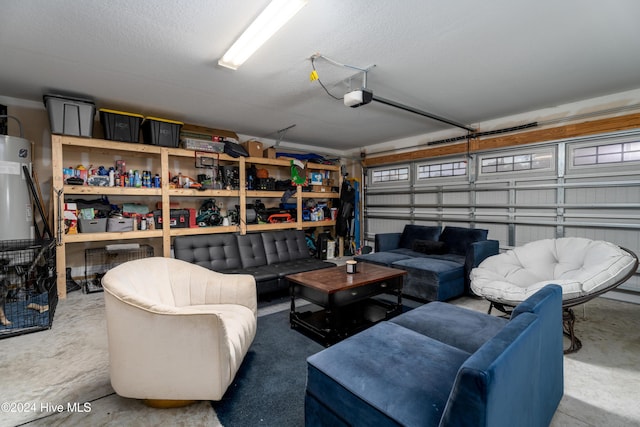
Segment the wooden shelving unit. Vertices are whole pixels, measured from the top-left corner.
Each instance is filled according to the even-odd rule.
[[[66,298],[66,245],[74,243],[128,241],[146,239],[161,239],[162,256],[171,257],[171,239],[176,236],[236,232],[243,234],[248,232],[335,226],[335,221],[302,221],[302,210],[304,199],[312,198],[325,199],[338,199],[340,194],[333,192],[303,192],[299,186],[296,195],[297,217],[294,222],[270,224],[246,224],[246,207],[248,199],[280,199],[283,191],[246,190],[246,169],[249,164],[282,172],[284,176],[289,176],[290,160],[251,157],[233,158],[224,154],[218,155],[218,161],[239,166],[240,189],[231,190],[209,189],[203,191],[187,188],[169,188],[169,173],[173,159],[193,158],[195,151],[131,143],[125,143],[52,134],[52,149],[54,232],[57,242],[57,281],[59,297]],[[144,197],[162,202],[162,218],[170,218],[170,202],[183,199],[232,198],[238,199],[240,208],[240,225],[193,228],[170,228],[170,221],[164,221],[161,229],[141,231],[65,234],[60,215],[60,204],[64,202],[66,196],[113,196],[134,200]],[[115,157],[132,158],[141,164],[154,164],[153,168],[160,171],[162,186],[158,188],[80,186],[64,184],[62,170],[67,165],[68,157],[77,158],[110,158]],[[340,166],[307,163],[308,169],[329,173],[339,186],[340,180]]]

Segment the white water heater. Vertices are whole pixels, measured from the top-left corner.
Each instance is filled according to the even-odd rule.
[[[32,239],[34,234],[33,217],[33,208],[31,202],[28,184],[23,169],[23,164],[31,174],[32,163],[31,142],[23,138],[4,135],[0,135],[0,240]]]

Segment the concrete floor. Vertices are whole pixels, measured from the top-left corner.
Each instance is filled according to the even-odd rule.
[[[162,410],[148,408],[138,400],[122,398],[114,394],[109,382],[108,361],[103,295],[99,293],[86,295],[73,291],[66,300],[61,300],[56,311],[52,329],[0,340],[0,402],[15,402],[13,410],[3,410],[0,420],[0,426],[39,426],[94,425],[98,426],[146,425],[221,425],[208,401],[185,408]],[[565,393],[551,426],[640,426],[640,306],[599,297],[586,304],[583,317],[583,307],[576,307],[576,330],[584,345],[579,352],[565,356]],[[482,300],[464,297],[451,302],[455,304],[486,312],[489,304]],[[286,298],[277,303],[261,304],[260,315],[290,308]],[[65,409],[59,412],[60,404]]]

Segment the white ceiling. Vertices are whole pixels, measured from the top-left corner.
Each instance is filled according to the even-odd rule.
[[[312,0],[236,72],[217,66],[217,60],[258,13],[267,5],[268,0],[13,0],[0,3],[0,95],[41,102],[43,93],[62,92],[91,95],[97,106],[180,120],[190,123],[236,131],[241,134],[275,139],[277,130],[297,125],[286,133],[284,141],[337,150],[357,149],[382,142],[453,128],[447,125],[375,102],[352,110],[327,95],[317,82],[310,82],[311,56],[316,52],[340,62],[362,68],[375,65],[368,74],[367,86],[376,95],[469,125],[511,115],[614,93],[640,88],[640,2],[636,0],[490,0],[482,2],[475,0]],[[315,63],[322,82],[338,97],[349,91],[348,78],[362,73],[318,59]],[[362,84],[356,78],[353,90]]]

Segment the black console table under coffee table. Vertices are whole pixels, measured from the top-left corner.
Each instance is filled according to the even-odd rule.
[[[406,271],[367,263],[358,263],[357,272],[350,274],[346,272],[346,266],[340,266],[285,276],[289,280],[291,300],[290,321],[291,327],[312,336],[326,346],[333,344],[376,323],[402,313],[402,287]],[[296,310],[295,302],[296,298],[302,298],[320,307],[319,309],[301,312]],[[394,296],[390,302],[376,297],[382,294],[390,294]]]

